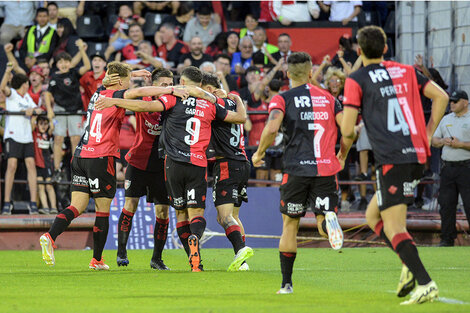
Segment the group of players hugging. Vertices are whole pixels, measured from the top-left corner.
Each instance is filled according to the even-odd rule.
[[[56,238],[86,209],[91,195],[95,199],[96,217],[93,231],[94,249],[89,268],[97,270],[108,270],[102,255],[108,232],[110,205],[116,190],[115,161],[119,156],[119,130],[127,109],[136,112],[137,132],[134,144],[125,157],[128,162],[125,185],[125,204],[118,222],[117,266],[128,266],[126,246],[140,196],[147,195],[147,201],[155,203],[156,221],[154,236],[155,244],[150,266],[155,269],[169,270],[162,260],[162,252],[167,237],[169,205],[176,209],[177,232],[187,254],[192,272],[203,271],[199,243],[206,226],[204,213],[207,184],[207,163],[206,150],[210,142],[215,151],[213,195],[219,222],[234,248],[235,256],[227,271],[249,270],[246,260],[253,255],[253,249],[245,245],[244,230],[238,214],[242,202],[247,200],[246,188],[250,169],[244,146],[243,127],[246,117],[245,105],[237,95],[227,94],[221,89],[218,77],[190,66],[182,72],[179,86],[173,86],[173,76],[170,70],[156,69],[151,74],[152,86],[128,89],[132,76],[150,76],[148,71],[131,71],[129,66],[118,62],[108,64],[106,79],[90,100],[84,131],[72,161],[71,205],[57,215],[49,231],[40,237],[43,258],[47,265],[55,265],[54,251]],[[310,56],[303,52],[292,53],[287,60],[291,89],[273,98],[269,105],[269,117],[257,149],[251,160],[255,167],[262,166],[266,149],[271,146],[281,126],[287,139],[283,160],[283,177],[280,189],[280,209],[283,219],[283,230],[279,245],[282,282],[278,294],[293,294],[292,272],[297,250],[297,235],[300,218],[304,216],[309,206],[314,208],[320,234],[328,238],[333,250],[343,246],[343,234],[337,218],[338,188],[336,175],[344,166],[347,155],[360,129],[356,125],[359,109],[368,133],[377,164],[377,190],[366,211],[367,223],[399,257],[403,264],[396,295],[403,297],[415,291],[405,305],[432,301],[438,297],[438,287],[430,277],[420,259],[415,243],[406,228],[406,206],[413,201],[414,189],[422,176],[423,165],[430,154],[429,141],[444,113],[449,98],[445,92],[410,66],[382,59],[387,50],[385,33],[378,26],[367,26],[358,31],[359,54],[364,65],[346,80],[343,107],[330,93],[311,84],[312,64]],[[420,98],[421,94],[433,101],[431,120],[425,124]],[[342,134],[339,152],[334,151],[339,128]]]

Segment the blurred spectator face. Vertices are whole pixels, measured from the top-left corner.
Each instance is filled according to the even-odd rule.
[[[212,64],[208,64],[208,65],[203,66],[199,69],[203,72],[214,74],[215,74],[215,70],[213,65],[212,67]]]
[[[263,44],[266,40],[266,35],[264,31],[262,30],[256,30],[254,31],[253,40],[254,42],[257,47],[259,47],[263,45]]]
[[[62,37],[64,32],[64,26],[60,24],[58,25],[57,26],[56,32],[59,37]]]
[[[292,43],[290,38],[287,36],[280,36],[278,39],[278,46],[280,51],[284,53],[287,53],[291,48]]]
[[[160,87],[164,87],[173,86],[173,78],[167,77],[159,77],[158,80],[153,83],[154,86]]]
[[[171,28],[163,27],[160,29],[162,40],[162,42],[166,44],[167,43],[172,41],[175,37],[174,31]]]
[[[46,25],[49,21],[49,18],[47,13],[45,12],[39,12],[36,17],[36,21],[40,27],[42,27]]]
[[[38,66],[42,69],[42,73],[43,73],[45,77],[49,77],[50,73],[50,68],[48,62],[41,62],[37,64],[39,65]]]
[[[105,68],[107,63],[101,58],[99,57],[94,57],[92,60],[92,69],[94,73],[99,73],[103,71],[104,71]]]
[[[451,111],[457,114],[465,110],[468,106],[468,100],[462,99],[457,100],[459,101],[450,101],[450,107]]]
[[[31,72],[29,75],[29,79],[31,86],[36,87],[43,84],[44,79],[41,75],[36,72]]]
[[[245,19],[245,25],[248,30],[253,31],[258,25],[258,21],[250,15],[247,15]]]
[[[138,47],[138,51],[151,56],[153,53],[152,48],[150,44],[146,42],[141,42]]]
[[[139,26],[135,25],[129,29],[129,37],[134,43],[142,41],[144,38],[143,32]]]
[[[251,58],[253,53],[253,45],[251,41],[252,40],[244,39],[248,37],[244,37],[240,43],[240,46],[241,56],[246,59]]]
[[[190,43],[189,47],[192,54],[196,56],[202,55],[203,45],[201,38],[197,37],[193,37],[190,42]]]
[[[343,87],[342,84],[342,80],[338,77],[334,75],[328,80],[327,85],[328,83],[328,89],[332,94],[336,94],[340,93]]]
[[[48,9],[49,19],[51,20],[55,20],[58,16],[58,7],[54,5],[50,5],[46,8]]]
[[[131,8],[127,5],[121,5],[119,9],[119,17],[123,18],[127,18],[132,16],[133,14],[133,12]]]
[[[197,16],[199,22],[203,27],[207,27],[209,24],[211,20],[211,15],[202,15],[198,13]]]
[[[49,127],[49,121],[44,119],[42,119],[37,122],[38,129],[40,133],[46,133]]]
[[[229,74],[231,70],[231,64],[229,59],[223,58],[219,58],[218,60],[214,62],[216,69],[217,72],[221,72],[225,75]]]
[[[236,50],[239,43],[239,37],[235,34],[231,33],[227,38],[227,44],[231,49]]]
[[[57,68],[58,68],[60,72],[64,73],[68,72],[71,66],[71,61],[63,59],[61,59],[57,61]]]
[[[250,84],[252,84],[258,82],[260,79],[260,72],[258,71],[250,71],[250,72],[246,74],[246,81]]]

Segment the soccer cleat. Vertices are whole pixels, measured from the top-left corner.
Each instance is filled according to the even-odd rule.
[[[99,261],[98,261],[94,258],[93,257],[89,264],[89,268],[95,270],[109,270],[109,266],[108,265],[104,263],[104,259],[103,258]]]
[[[54,243],[54,241],[51,237],[49,233],[44,233],[40,238],[40,243],[42,250],[42,255],[44,262],[45,260],[46,265],[50,265],[53,266],[55,265],[54,248],[57,248]]]
[[[127,256],[120,258],[122,257],[117,256],[117,263],[118,267],[121,266],[125,266],[127,267],[129,263],[129,261],[127,257]]]
[[[328,212],[325,214],[326,226],[328,234],[328,238],[331,246],[334,250],[338,250],[342,248],[343,242],[343,233],[338,221],[336,214],[333,212]]]
[[[410,293],[415,287],[415,280],[414,276],[411,272],[406,265],[403,265],[401,274],[400,279],[397,290],[397,296],[400,297],[404,297]]]
[[[439,291],[437,286],[435,282],[433,281],[432,281],[425,285],[418,285],[418,286],[415,291],[412,295],[410,299],[399,304],[403,305],[418,304],[419,304],[427,302],[432,302],[436,299],[437,299],[439,295]]]
[[[10,202],[5,202],[2,209],[2,215],[11,215],[12,209],[12,203]]]
[[[153,269],[160,270],[169,270],[171,269],[167,267],[161,259],[155,260],[152,259],[150,263],[150,267]]]
[[[287,283],[284,287],[281,287],[281,289],[277,291],[277,294],[292,294],[293,292],[293,288],[291,284]]]
[[[188,237],[188,241],[190,249],[189,263],[193,272],[200,272],[201,270],[199,266],[200,264],[201,259],[200,258],[199,241],[198,237],[195,235],[191,235]]]
[[[238,271],[249,271],[250,269],[249,265],[247,265],[249,264],[245,262],[239,267]]]
[[[245,246],[245,247],[239,250],[235,256],[233,261],[229,266],[227,270],[228,271],[235,271],[239,270],[240,267],[243,262],[249,258],[253,256],[254,252],[252,248]]]

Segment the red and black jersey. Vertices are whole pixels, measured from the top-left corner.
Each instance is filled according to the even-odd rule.
[[[125,158],[130,165],[144,171],[156,171],[160,170],[160,166],[158,162],[159,156],[159,140],[162,129],[162,116],[160,112],[135,112],[136,122],[136,133],[135,140]],[[144,100],[149,101],[153,100],[149,97],[144,97]]]
[[[136,134],[136,132],[133,126],[130,122],[130,116],[125,116],[125,117],[122,122],[121,128],[119,136],[119,146],[121,150],[129,150],[132,146],[134,142]]]
[[[202,167],[207,167],[206,151],[211,138],[211,122],[216,119],[223,120],[227,117],[227,109],[219,104],[214,104],[202,99],[190,97],[185,100],[169,95],[166,95],[159,98],[168,114],[165,114],[165,119],[163,128],[162,141],[166,154],[174,161],[189,163]]]
[[[33,136],[35,153],[35,162],[36,166],[41,168],[45,168],[47,163],[50,163],[51,159],[51,147],[52,145],[51,140],[51,136],[46,132],[41,134],[36,128],[33,132]]]
[[[212,122],[212,133],[211,144],[215,151],[215,155],[231,159],[243,161],[247,161],[247,157],[245,151],[244,135],[243,130],[243,125],[233,124],[217,120]],[[219,98],[217,102],[228,110],[236,112],[236,104],[233,100]]]
[[[372,64],[360,69],[347,78],[345,86],[344,105],[356,108],[361,108],[362,116],[374,154],[377,165],[388,164],[425,163],[430,151],[426,133],[426,129],[420,95],[424,86],[430,81],[410,66],[390,61],[385,61],[379,64]]]
[[[75,156],[83,158],[95,158],[109,156],[120,157],[119,140],[119,135],[123,118],[125,117],[125,109],[114,106],[99,111],[94,109],[95,102],[99,96],[114,98],[123,98],[126,90],[107,90],[101,87],[92,95],[88,108],[86,121],[84,127],[85,130],[75,151]]]
[[[271,101],[269,107],[269,112],[275,109],[281,110],[284,114],[283,126],[285,130],[284,134],[287,138],[286,147],[283,156],[284,172],[291,175],[312,177],[319,176],[329,176],[334,175],[341,170],[340,163],[336,157],[335,148],[338,128],[335,119],[336,115],[342,111],[340,103],[327,91],[319,88],[310,84],[304,84],[279,95],[274,96]]]
[[[249,118],[252,124],[252,127],[248,134],[248,146],[258,146],[260,142],[261,135],[266,123],[268,118],[268,114],[250,114]],[[243,87],[245,88],[240,89],[240,96],[247,104],[247,112],[264,112],[268,110],[268,104],[261,100],[256,101],[253,94],[249,91],[248,87]]]

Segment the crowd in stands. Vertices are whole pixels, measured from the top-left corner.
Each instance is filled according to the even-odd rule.
[[[107,63],[115,60],[127,63],[135,69],[153,70],[160,67],[169,68],[176,76],[185,68],[191,65],[216,74],[224,91],[238,93],[246,104],[249,118],[244,126],[248,150],[251,154],[257,146],[268,115],[267,110],[270,99],[275,95],[289,89],[286,62],[296,38],[290,35],[288,27],[272,42],[267,41],[265,22],[278,22],[286,27],[294,22],[324,21],[339,22],[344,25],[365,20],[383,26],[394,4],[383,1],[308,1],[214,1],[210,2],[146,1],[99,2],[85,1],[23,1],[1,2],[3,16],[0,31],[0,68],[6,67],[0,94],[0,106],[7,111],[26,111],[26,116],[0,115],[2,121],[0,130],[3,140],[5,179],[3,201],[10,202],[14,172],[21,172],[15,177],[28,177],[31,212],[54,213],[67,202],[63,186],[56,186],[57,198],[52,182],[69,181],[69,160],[81,135],[84,117],[90,99],[104,77]],[[326,55],[321,63],[314,66],[311,83],[327,90],[341,102],[346,77],[362,65],[356,53],[356,42],[352,36],[344,35],[338,39],[337,55]],[[364,132],[362,151],[351,153],[350,165],[339,175],[342,180],[371,180],[373,158]],[[253,171],[253,179],[281,181],[283,138],[280,132],[274,146],[267,150],[266,166]],[[135,133],[135,118],[129,115],[121,130],[122,157],[132,144]],[[33,145],[34,154],[24,151],[16,157],[8,158],[9,140]],[[427,69],[418,57],[416,67],[443,87],[447,87],[435,69]],[[342,210],[347,210],[355,200],[354,188],[342,188]],[[23,130],[30,133],[27,139],[18,139],[11,129],[20,127],[20,119]],[[365,209],[367,191],[366,184],[360,187],[360,209]],[[229,21],[244,21],[244,28],[232,30],[226,26]],[[123,156],[117,175],[122,181],[126,164]],[[148,85],[148,81],[136,79],[133,83],[137,86]],[[25,159],[26,171],[20,167],[20,159]],[[44,113],[39,118],[29,118],[33,113]],[[36,180],[50,183],[37,186]],[[41,203],[36,206],[36,194]],[[62,115],[64,112],[76,115]]]

